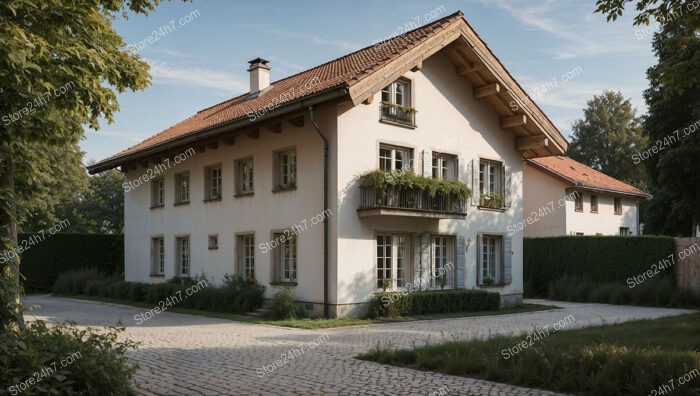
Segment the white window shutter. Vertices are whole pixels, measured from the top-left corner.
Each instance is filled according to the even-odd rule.
[[[476,261],[477,279],[477,284],[482,286],[483,282],[483,274],[482,251],[482,245],[483,243],[481,234],[478,234],[477,237]]]
[[[465,269],[466,265],[465,248],[465,240],[464,236],[460,236],[457,238],[456,257],[457,261],[456,282],[456,288],[465,288]]]
[[[421,271],[421,266],[425,266],[427,263],[421,263],[422,255],[422,238],[421,234],[415,234],[414,243],[414,263],[413,280],[411,283],[413,290],[417,290],[417,286],[422,286],[423,282]]]
[[[506,285],[512,283],[512,239],[509,237],[504,237],[503,242],[504,249],[503,256],[504,260],[503,261],[503,270],[504,278],[503,280]]]
[[[512,184],[511,169],[508,165],[503,167],[504,181],[504,203],[506,207],[511,207],[512,195]]]
[[[479,168],[478,160],[470,160],[468,175],[470,179],[470,183],[472,191],[471,206],[477,206],[480,198],[479,183],[478,176],[479,178],[479,171],[478,166]]]

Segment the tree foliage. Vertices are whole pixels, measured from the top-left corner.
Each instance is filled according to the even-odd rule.
[[[137,55],[126,50],[126,43],[112,27],[113,20],[120,15],[127,17],[127,12],[146,14],[159,4],[159,0],[86,0],[78,2],[58,0],[5,0],[0,3],[0,240],[2,251],[16,247],[17,194],[14,181],[20,180],[31,189],[41,183],[41,172],[49,161],[48,151],[36,148],[75,145],[83,135],[83,125],[99,130],[99,118],[111,122],[118,107],[116,92],[145,89],[149,83],[148,64]],[[0,328],[22,323],[19,299],[19,260],[10,260],[0,266]]]
[[[668,19],[670,15],[689,3],[684,0],[597,0],[596,5],[597,7],[596,12],[605,14],[608,21],[614,21],[620,16],[622,16],[625,8],[630,3],[636,3],[635,8],[639,13],[634,17],[634,25],[649,24],[651,19],[653,18],[662,23]]]
[[[574,159],[608,175],[643,188],[646,183],[646,173],[644,168],[634,163],[632,156],[646,147],[648,139],[642,134],[641,120],[637,115],[629,99],[625,99],[620,92],[605,91],[603,94],[594,96],[588,103],[588,107],[584,111],[584,117],[574,122],[573,127],[573,135],[568,155]]]

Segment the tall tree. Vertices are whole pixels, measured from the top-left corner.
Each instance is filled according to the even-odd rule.
[[[587,104],[583,118],[573,122],[573,135],[568,154],[574,159],[604,173],[637,186],[644,187],[646,182],[646,173],[644,167],[635,164],[632,156],[647,146],[647,140],[642,131],[640,118],[636,116],[636,111],[632,106],[629,99],[625,99],[620,92],[605,91],[603,94],[594,96]]]
[[[73,232],[98,233],[107,233],[118,234],[123,232],[124,222],[124,189],[122,185],[124,181],[124,175],[116,170],[111,170],[90,177],[88,181],[88,187],[85,194],[70,209],[71,213],[65,216],[71,220]]]
[[[16,249],[17,243],[17,193],[14,180],[24,180],[30,186],[35,185],[38,171],[47,163],[48,157],[42,150],[35,150],[37,145],[56,146],[76,144],[84,134],[83,124],[98,130],[100,116],[112,123],[114,112],[118,110],[116,92],[143,89],[149,85],[148,64],[137,55],[126,50],[126,43],[112,27],[112,21],[121,14],[126,17],[128,12],[147,14],[158,4],[160,0],[88,0],[77,2],[61,0],[5,0],[0,3],[0,247],[4,250]],[[12,259],[0,265],[0,328],[23,326],[21,311],[19,275],[19,259]]]

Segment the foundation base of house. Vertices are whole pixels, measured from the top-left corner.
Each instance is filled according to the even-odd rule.
[[[520,305],[523,303],[523,297],[522,293],[517,293],[519,294],[513,294],[501,295],[500,298],[500,307],[503,308],[512,307]]]

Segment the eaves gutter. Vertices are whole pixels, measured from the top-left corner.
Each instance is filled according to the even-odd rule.
[[[190,133],[186,135],[121,156],[105,160],[87,167],[90,174],[94,174],[115,168],[125,163],[139,160],[173,148],[207,139],[241,128],[248,127],[285,114],[300,110],[305,110],[312,106],[348,95],[348,87],[346,83],[309,96],[298,99],[278,107],[251,121],[246,116],[201,130],[195,133]]]

